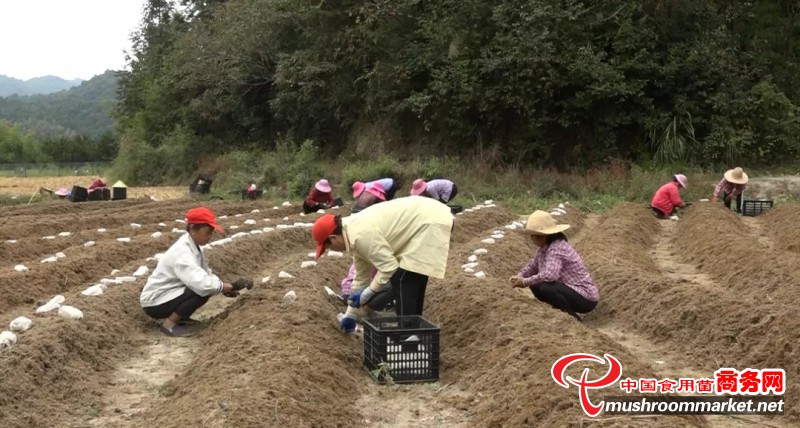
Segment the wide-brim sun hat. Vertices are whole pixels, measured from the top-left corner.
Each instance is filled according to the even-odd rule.
[[[735,184],[746,184],[749,180],[748,176],[741,167],[736,167],[736,168],[729,170],[725,172],[724,177],[728,182]]]
[[[353,198],[357,198],[362,194],[365,189],[365,183],[360,181],[355,181],[352,186],[353,194]]]
[[[420,179],[418,179],[413,182],[410,192],[411,195],[419,195],[423,194],[426,190],[427,188],[427,184],[424,180]]]
[[[528,218],[525,229],[517,229],[518,232],[530,235],[551,235],[563,232],[570,228],[570,225],[566,224],[557,224],[552,215],[545,211],[537,210],[532,213]]]
[[[688,181],[687,177],[683,174],[676,174],[672,177],[678,181],[682,188],[687,189],[688,187]]]
[[[315,189],[319,191],[325,193],[330,193],[332,190],[330,185],[327,179],[321,179],[315,183]]]
[[[386,196],[384,191],[382,187],[378,184],[374,184],[367,189],[365,190],[369,193],[375,196],[382,201],[386,201]]]

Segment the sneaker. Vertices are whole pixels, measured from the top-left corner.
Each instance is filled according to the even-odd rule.
[[[190,319],[185,319],[180,321],[178,324],[182,326],[193,325],[200,324],[203,322],[202,321],[194,319],[195,318],[188,318]]]
[[[162,326],[159,327],[159,330],[163,333],[168,336],[175,337],[188,337],[193,335],[193,333],[183,326],[177,325],[169,329]]]

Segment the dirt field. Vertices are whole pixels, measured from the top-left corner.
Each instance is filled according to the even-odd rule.
[[[16,345],[0,352],[0,427],[269,427],[377,426],[382,427],[714,427],[799,426],[800,415],[790,399],[784,417],[728,416],[690,417],[587,417],[581,412],[576,387],[558,388],[549,372],[554,361],[569,353],[611,354],[622,362],[625,377],[711,377],[718,367],[786,369],[789,398],[797,396],[798,294],[800,251],[788,231],[800,220],[800,206],[786,204],[759,218],[740,218],[712,205],[696,204],[677,222],[659,222],[640,205],[622,204],[601,217],[584,215],[568,207],[559,220],[573,225],[568,236],[589,266],[601,290],[601,305],[581,323],[531,298],[530,292],[511,289],[506,282],[534,253],[530,240],[503,227],[520,217],[502,207],[480,209],[457,217],[446,279],[431,281],[426,297],[425,317],[441,325],[441,380],[431,385],[379,386],[363,370],[363,346],[359,336],[342,336],[334,325],[339,307],[325,296],[323,285],[336,289],[349,264],[348,258],[323,257],[315,268],[299,268],[314,248],[308,227],[276,227],[311,222],[319,215],[299,216],[299,207],[264,201],[243,203],[222,201],[208,203],[231,234],[270,227],[276,230],[241,237],[208,251],[210,264],[224,278],[253,277],[259,286],[235,299],[214,296],[197,316],[207,321],[193,338],[173,339],[162,336],[140,310],[138,296],[146,277],[107,288],[102,296],[82,296],[80,292],[101,279],[130,275],[140,266],[156,267],[152,257],[176,240],[184,212],[195,204],[190,201],[154,201],[145,198],[106,203],[66,204],[62,201],[0,208],[0,286],[3,290],[0,311],[6,323],[23,314],[34,321],[33,328],[20,334]],[[68,320],[55,315],[35,316],[34,309],[58,293],[84,312],[83,320]],[[488,277],[479,279],[459,268],[477,248],[486,248],[477,265]],[[493,245],[480,242],[498,229],[506,234]],[[295,290],[299,299],[289,304],[282,299],[288,290]],[[40,262],[60,251],[66,256],[53,263]],[[16,264],[24,264],[30,271],[15,272]],[[296,277],[278,278],[280,270]],[[569,374],[578,379],[580,371],[576,367]],[[604,394],[592,392],[595,403]]]
[[[70,189],[76,184],[85,187],[89,186],[93,180],[98,177],[92,176],[66,176],[64,177],[0,177],[0,195],[4,195],[21,198],[30,198],[39,187],[43,187],[54,191],[62,187]],[[153,198],[160,201],[185,198],[188,193],[188,186],[173,187],[163,186],[157,187],[130,187],[127,193],[127,197],[133,199],[145,197],[149,199]],[[115,183],[106,179],[106,183],[110,186]]]

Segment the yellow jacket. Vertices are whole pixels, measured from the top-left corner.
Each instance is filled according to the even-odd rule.
[[[430,198],[418,196],[411,196],[376,204],[355,215],[343,218],[343,230],[347,251],[353,254],[356,271],[350,291],[362,290],[370,277],[373,265],[378,271],[369,286],[375,291],[380,291],[389,281],[398,268],[436,278],[443,278],[445,274],[451,234],[454,218],[448,206]]]

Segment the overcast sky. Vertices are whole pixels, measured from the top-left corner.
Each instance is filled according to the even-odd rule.
[[[86,80],[109,69],[118,70],[125,67],[124,51],[129,50],[131,33],[137,28],[142,16],[142,8],[146,0],[0,0],[0,74],[24,80],[45,75],[54,75],[67,79],[79,78]]]

